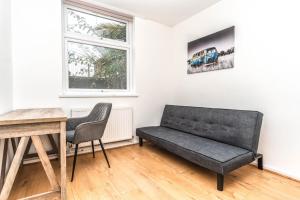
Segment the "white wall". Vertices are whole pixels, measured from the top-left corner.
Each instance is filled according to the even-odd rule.
[[[0,11],[1,15],[0,20],[0,95],[0,114],[1,114],[11,109],[12,105],[12,75],[11,52],[11,38],[10,11],[10,1],[1,1],[0,4]]]
[[[300,6],[297,0],[280,1],[264,0],[241,1],[237,0],[224,0],[181,23],[174,27],[174,69],[176,69],[178,88],[175,99],[177,104],[214,107],[258,110],[264,113],[264,118],[259,147],[259,151],[264,154],[265,167],[300,180],[300,136],[299,132],[300,94],[300,87],[299,80],[300,68],[298,63],[300,40],[300,30],[299,25],[300,14],[298,10]],[[223,29],[233,25],[236,27],[235,50],[235,65],[234,69],[187,75],[186,71],[187,49],[187,42]]]
[[[11,32],[10,11],[11,7],[10,5],[10,1],[0,1],[0,11],[1,15],[0,20],[0,114],[2,114],[12,109],[12,74],[11,53]],[[0,142],[0,152],[3,152],[4,143],[2,139]],[[1,172],[2,160],[2,153],[0,153],[0,170]]]
[[[20,1],[14,0],[12,6],[12,24],[13,56],[14,75],[13,79],[14,83],[14,108],[45,107],[50,107],[61,106],[67,111],[71,108],[80,108],[91,107],[98,102],[111,102],[115,105],[124,105],[134,107],[134,128],[145,125],[158,124],[160,120],[161,114],[164,104],[169,103],[172,98],[172,91],[170,90],[171,80],[169,84],[165,79],[169,72],[168,57],[172,40],[170,36],[172,33],[172,28],[157,23],[139,18],[135,18],[134,45],[135,56],[134,73],[137,97],[113,98],[58,98],[62,91],[62,38],[61,15],[61,5],[60,1],[46,0],[36,0]],[[172,80],[172,76],[167,79]]]

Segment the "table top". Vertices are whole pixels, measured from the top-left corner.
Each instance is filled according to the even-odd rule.
[[[49,122],[66,121],[67,119],[66,115],[65,114],[61,108],[40,108],[36,109],[19,109],[8,112],[2,115],[0,115],[0,126],[7,125],[25,124],[32,123],[42,123]]]

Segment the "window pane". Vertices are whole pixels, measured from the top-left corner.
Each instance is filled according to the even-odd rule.
[[[127,89],[127,51],[123,50],[105,47],[91,45],[78,43],[74,42],[68,42],[67,46],[68,50],[68,68],[69,84],[69,88],[86,89]]]
[[[126,23],[124,23],[112,20],[81,12],[70,9],[68,9],[67,31],[69,32],[82,34],[95,37],[111,39],[126,42]]]

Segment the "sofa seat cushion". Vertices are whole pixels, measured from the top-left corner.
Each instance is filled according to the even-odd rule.
[[[254,159],[253,153],[245,149],[244,149],[209,139],[201,137],[173,129],[159,126],[153,127],[146,127],[137,129],[137,135],[145,139],[148,139],[155,143],[158,143],[162,147],[172,152],[193,162],[202,166],[218,172],[223,174],[227,171],[240,167],[244,162],[248,162]]]

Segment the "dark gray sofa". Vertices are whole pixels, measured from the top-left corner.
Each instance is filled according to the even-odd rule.
[[[143,145],[143,139],[148,140],[157,145],[194,163],[217,173],[217,190],[223,191],[224,175],[242,166],[250,163],[258,158],[258,168],[263,170],[263,159],[262,155],[257,153],[258,144],[263,115],[261,112],[253,111],[235,110],[184,106],[166,105],[162,117],[160,126],[145,127],[136,129],[136,133],[139,138],[140,147]]]

